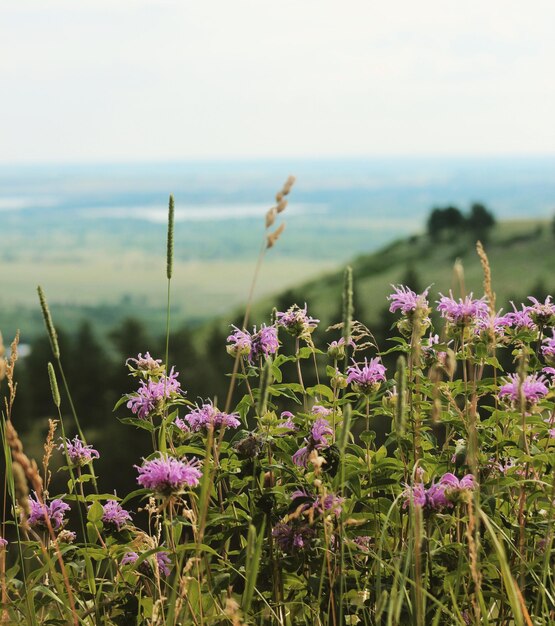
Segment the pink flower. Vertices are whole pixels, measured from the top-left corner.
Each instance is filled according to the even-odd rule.
[[[179,418],[175,419],[175,423],[181,430],[195,432],[212,427],[215,429],[225,427],[232,428],[236,428],[240,425],[239,414],[228,414],[218,410],[211,402],[207,402],[200,407],[198,406],[188,414],[184,416],[183,420]]]
[[[136,394],[130,396],[126,406],[141,419],[147,419],[149,415],[158,409],[160,403],[165,399],[169,399],[180,393],[181,390],[179,381],[177,380],[178,372],[174,372],[173,366],[168,377],[162,375],[158,381],[150,380],[146,382],[141,379],[140,384],[141,385]]]
[[[392,314],[399,309],[403,314],[408,315],[414,312],[419,307],[421,310],[428,309],[429,305],[427,297],[430,287],[426,288],[422,294],[417,294],[406,286],[400,285],[396,286],[391,284],[395,292],[386,298],[391,302],[389,310]]]
[[[354,365],[347,369],[347,384],[352,384],[364,393],[374,391],[375,387],[386,380],[385,374],[386,369],[380,361],[379,357],[374,357],[369,363],[366,358],[361,369],[357,363],[353,361]]]
[[[472,293],[465,297],[464,299],[460,298],[457,300],[454,298],[451,290],[448,297],[440,293],[437,309],[446,320],[451,323],[460,326],[468,325],[474,322],[478,318],[487,317],[489,314],[489,308],[485,298],[477,299],[472,299]]]
[[[525,401],[530,406],[539,402],[542,398],[546,396],[549,390],[546,384],[546,380],[544,376],[536,374],[529,375],[521,382],[519,375],[515,373],[510,375],[506,380],[505,384],[501,386],[498,396],[502,399],[508,399],[515,405],[520,402],[520,396],[521,390]]]
[[[137,481],[141,486],[159,493],[162,495],[170,495],[178,492],[182,490],[186,487],[196,487],[199,483],[202,473],[199,468],[200,462],[195,459],[190,460],[178,459],[160,453],[159,457],[149,461],[145,461],[141,467],[135,466],[139,474]]]

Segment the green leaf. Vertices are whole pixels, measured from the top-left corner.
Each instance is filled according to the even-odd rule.
[[[99,501],[95,501],[90,507],[87,514],[87,520],[93,524],[93,525],[101,520],[104,514],[104,510],[102,506]]]
[[[333,401],[334,395],[333,391],[327,386],[322,384],[318,384],[314,386],[306,388],[307,395],[313,396],[317,395],[325,397],[329,402]]]

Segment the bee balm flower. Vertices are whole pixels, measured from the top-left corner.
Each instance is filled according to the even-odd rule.
[[[137,481],[140,485],[157,493],[165,496],[180,492],[186,487],[196,487],[199,483],[200,478],[202,474],[199,468],[199,461],[195,459],[190,460],[178,459],[166,455],[160,454],[160,457],[147,461],[145,461],[141,467],[136,466],[139,474]]]

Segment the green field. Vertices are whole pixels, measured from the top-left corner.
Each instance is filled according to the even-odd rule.
[[[403,282],[409,274],[416,275],[421,288],[432,285],[431,295],[434,300],[438,292],[446,293],[451,287],[457,292],[459,287],[455,283],[453,269],[456,259],[460,259],[464,268],[465,289],[481,297],[483,276],[481,267],[475,251],[475,243],[467,233],[435,244],[426,234],[396,241],[375,253],[356,257],[352,263],[356,297],[360,310],[354,314],[371,327],[381,316],[391,290],[390,285]],[[506,306],[510,299],[521,298],[539,291],[555,291],[555,240],[549,223],[545,221],[527,220],[504,221],[496,226],[485,246],[491,265],[498,307]],[[326,324],[340,321],[333,315],[337,312],[342,286],[342,271],[336,271],[292,289],[291,297],[299,303],[309,302],[311,313]],[[274,303],[274,299],[260,302],[255,311],[258,317],[267,315]]]

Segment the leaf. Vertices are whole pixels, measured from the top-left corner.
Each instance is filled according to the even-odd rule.
[[[104,514],[104,510],[102,506],[99,501],[95,501],[90,507],[87,514],[87,520],[94,525],[101,520]]]
[[[325,397],[329,402],[333,401],[334,395],[333,391],[327,386],[322,384],[318,384],[312,387],[308,387],[306,390],[307,394],[311,396],[319,395]]]

